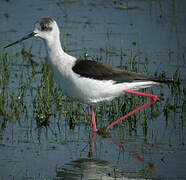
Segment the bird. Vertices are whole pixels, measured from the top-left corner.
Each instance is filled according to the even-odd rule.
[[[130,116],[138,111],[151,105],[155,103],[158,99],[156,95],[139,92],[137,90],[149,87],[163,83],[171,82],[173,80],[167,80],[152,76],[134,72],[125,71],[122,69],[96,61],[92,60],[87,60],[79,59],[68,54],[64,51],[61,45],[60,38],[60,31],[58,26],[55,20],[50,17],[45,17],[47,18],[42,18],[36,21],[33,31],[19,40],[16,41],[4,47],[7,48],[21,42],[25,40],[33,37],[37,37],[43,39],[46,45],[49,57],[48,62],[52,70],[54,78],[59,87],[65,95],[73,99],[90,106],[92,119],[92,124],[93,132],[102,132],[97,129],[93,106],[97,103],[105,101],[110,101],[117,97],[121,96],[124,93],[128,93],[146,97],[150,98],[151,100],[145,104],[137,108],[126,115],[115,121],[102,130],[107,131],[116,124]]]

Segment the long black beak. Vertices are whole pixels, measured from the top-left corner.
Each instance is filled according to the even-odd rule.
[[[21,42],[25,40],[35,36],[37,33],[33,32],[24,37],[19,40],[15,41],[15,42],[8,45],[3,48],[7,48]]]

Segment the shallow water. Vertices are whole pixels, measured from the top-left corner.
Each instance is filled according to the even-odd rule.
[[[0,88],[0,179],[89,179],[94,178],[97,172],[97,179],[121,179],[132,178],[167,179],[186,179],[186,155],[185,140],[186,132],[185,128],[186,90],[185,84],[186,70],[185,54],[186,50],[186,36],[185,29],[186,5],[185,1],[176,1],[172,0],[162,1],[140,1],[136,0],[128,1],[64,1],[56,0],[38,1],[34,0],[28,1],[2,1],[0,7]],[[106,63],[131,70],[154,75],[160,75],[176,79],[179,83],[150,88],[146,91],[155,94],[159,97],[159,101],[151,107],[111,129],[108,137],[97,136],[92,139],[90,112],[86,105],[81,105],[67,98],[60,93],[56,84],[51,80],[50,72],[44,62],[47,57],[45,47],[42,41],[37,39],[28,40],[4,51],[2,47],[20,38],[32,30],[35,22],[41,17],[53,17],[60,25],[62,46],[68,53],[77,57],[95,58]],[[98,127],[102,127],[122,115],[124,112],[116,111],[124,105],[127,112],[145,102],[144,98],[138,98],[131,96],[125,96],[110,103],[101,104],[96,107],[97,120]]]

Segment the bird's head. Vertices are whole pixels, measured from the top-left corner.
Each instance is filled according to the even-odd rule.
[[[56,21],[51,18],[43,18],[41,19],[35,23],[35,26],[33,31],[29,34],[19,40],[18,40],[15,42],[10,44],[3,48],[7,48],[13,45],[21,42],[32,37],[40,37],[40,38],[45,40],[47,42],[54,42],[58,37],[59,39],[59,34],[60,34],[57,23],[56,22]]]

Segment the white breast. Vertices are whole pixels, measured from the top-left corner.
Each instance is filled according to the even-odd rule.
[[[139,90],[137,89],[148,87],[152,85],[157,83],[150,81],[143,82],[115,83],[114,81],[110,80],[96,80],[81,76],[77,74],[72,71],[72,67],[74,66],[76,59],[76,58],[69,55],[64,52],[63,53],[57,54],[50,54],[52,57],[49,62],[51,66],[54,76],[55,79],[60,88],[64,94],[72,98],[84,103],[91,104],[107,100],[111,100],[119,96],[124,92],[122,91],[128,89],[133,90]]]

